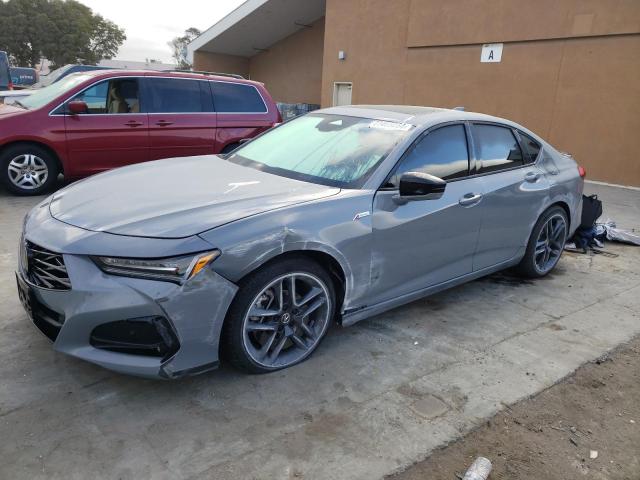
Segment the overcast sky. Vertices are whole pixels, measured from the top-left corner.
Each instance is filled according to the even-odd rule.
[[[245,0],[181,0],[177,1],[159,0],[78,0],[97,13],[112,21],[125,30],[127,38],[115,58],[123,60],[142,61],[148,58],[171,63],[171,51],[167,44],[171,39],[182,34],[188,27],[195,27],[203,31],[240,5]]]

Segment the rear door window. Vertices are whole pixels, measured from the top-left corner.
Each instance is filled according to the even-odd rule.
[[[402,160],[392,180],[392,186],[398,186],[400,175],[409,172],[419,172],[429,174],[445,180],[452,180],[468,176],[469,170],[469,158],[466,135],[464,125],[456,124],[438,128],[429,132],[426,136],[418,140],[408,151]]]
[[[211,82],[214,99],[215,108],[218,113],[267,113],[267,108],[259,92],[254,86],[243,84],[227,82]]]
[[[473,124],[473,133],[477,152],[476,173],[488,173],[500,171],[521,166],[523,165],[523,155],[517,140],[510,128],[493,125],[477,124]]]
[[[158,78],[146,77],[145,82],[148,102],[146,102],[148,113],[190,113],[211,112],[213,109],[210,91],[206,81],[188,79],[168,78]]]
[[[525,163],[534,163],[537,159],[541,149],[541,145],[535,140],[530,136],[522,132],[518,132],[521,137],[522,142],[525,152]]]

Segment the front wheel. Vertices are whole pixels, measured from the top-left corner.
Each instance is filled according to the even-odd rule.
[[[56,181],[59,171],[56,161],[48,151],[36,145],[26,144],[11,146],[3,150],[0,154],[0,179],[11,193],[22,195],[39,195],[45,193],[51,189]]]
[[[302,257],[294,257],[270,264],[252,274],[244,281],[228,313],[223,330],[222,343],[223,353],[235,366],[252,373],[264,373],[290,367],[308,358],[321,342],[333,318],[335,310],[335,290],[329,274],[315,262]]]
[[[523,258],[516,269],[521,275],[531,278],[536,278],[545,276],[557,265],[563,250],[568,234],[569,225],[567,215],[563,208],[558,206],[554,206],[545,211],[538,220],[533,229]]]

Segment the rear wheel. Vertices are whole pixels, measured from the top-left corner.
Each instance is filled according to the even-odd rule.
[[[329,274],[315,262],[302,257],[292,257],[268,265],[252,274],[244,281],[228,313],[223,330],[222,345],[223,353],[235,366],[252,373],[264,373],[290,367],[308,358],[321,342],[333,318],[335,309],[335,291]]]
[[[51,189],[56,181],[59,171],[56,159],[46,150],[36,145],[26,144],[7,147],[0,154],[0,178],[10,192],[20,195],[39,195],[45,193]]]
[[[568,220],[567,215],[563,208],[555,206],[550,208],[541,215],[533,229],[524,257],[516,268],[517,272],[527,277],[534,278],[545,276],[557,265],[563,250],[568,234]]]

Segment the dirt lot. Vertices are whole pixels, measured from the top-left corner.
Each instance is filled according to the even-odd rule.
[[[585,365],[563,381],[532,398],[508,407],[485,424],[462,439],[434,452],[427,460],[414,465],[402,473],[388,478],[395,480],[454,480],[462,477],[469,464],[479,455],[489,458],[495,466],[489,480],[506,479],[513,480],[584,479],[639,480],[640,474],[640,336],[633,341],[596,361]],[[591,450],[597,451],[597,458],[590,459]]]

